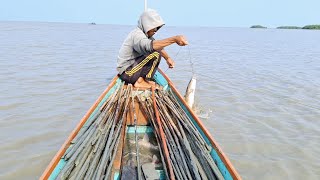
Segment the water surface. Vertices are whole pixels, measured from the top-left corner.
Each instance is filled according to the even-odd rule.
[[[203,122],[235,167],[243,179],[319,179],[320,175],[320,60],[320,31],[233,28],[193,27],[163,27],[155,37],[162,38],[178,34],[185,34],[191,46],[181,48],[174,45],[166,49],[176,62],[175,70],[168,70],[164,61],[160,66],[169,76],[183,95],[192,74],[191,62],[197,79],[196,101],[198,113],[203,117]],[[0,162],[0,179],[38,179],[50,161],[79,121],[96,99],[104,90],[116,73],[115,69],[117,53],[127,33],[131,30],[132,26],[24,22],[0,22]]]

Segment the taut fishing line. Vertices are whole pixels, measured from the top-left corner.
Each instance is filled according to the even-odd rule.
[[[174,59],[176,59],[178,55],[179,54],[182,47],[180,45],[180,47],[177,53],[175,54]],[[165,74],[167,71],[168,69],[169,71],[169,67],[165,70]]]
[[[192,60],[191,55],[190,47],[188,45],[189,57],[189,61],[191,68],[193,77],[195,73],[194,72],[194,65],[193,67],[194,64]]]
[[[188,46],[188,58],[192,73],[192,75],[193,77],[195,73],[194,70],[194,64],[191,57],[191,51],[189,45]],[[176,54],[175,53],[174,60],[178,58],[177,57],[179,54],[181,50],[182,46],[181,45],[177,53]],[[169,67],[165,70],[165,74],[167,71],[168,69],[169,71]]]

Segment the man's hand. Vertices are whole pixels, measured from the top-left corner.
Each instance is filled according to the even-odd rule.
[[[173,68],[174,68],[175,63],[174,62],[170,57],[166,60],[166,61],[168,65],[168,67],[172,69]]]
[[[183,46],[188,45],[188,43],[186,39],[183,35],[177,35],[179,36],[175,36],[175,41],[179,46]]]
[[[161,40],[154,40],[152,45],[153,49],[157,51],[161,50],[166,47],[174,43],[178,44],[179,46],[183,46],[188,45],[188,43],[186,39],[183,35],[180,35],[176,36],[172,36],[172,37]]]

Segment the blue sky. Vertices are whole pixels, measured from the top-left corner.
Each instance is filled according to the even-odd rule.
[[[271,27],[276,27],[282,25],[294,25],[301,26],[309,24],[320,24],[320,0],[224,0],[222,1],[208,0],[148,0],[148,7],[157,10],[163,18],[168,26],[205,26],[228,27],[247,27],[255,24],[259,24]],[[93,22],[101,24],[121,24],[134,25],[144,8],[144,0],[47,0],[0,0],[0,21],[34,21],[57,22],[63,22],[86,23]]]

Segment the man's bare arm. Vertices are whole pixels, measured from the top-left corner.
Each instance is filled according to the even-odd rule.
[[[185,36],[180,35],[179,36],[175,36],[161,40],[154,40],[153,43],[153,49],[157,51],[161,50],[165,47],[170,45],[174,43],[178,44],[180,46],[184,46],[188,44],[188,43],[184,37]]]
[[[163,48],[160,52],[162,57],[166,60],[167,63],[169,68],[174,68],[175,63],[164,49]]]
[[[169,58],[170,58],[167,52],[163,49],[160,51],[162,57],[166,60]]]

